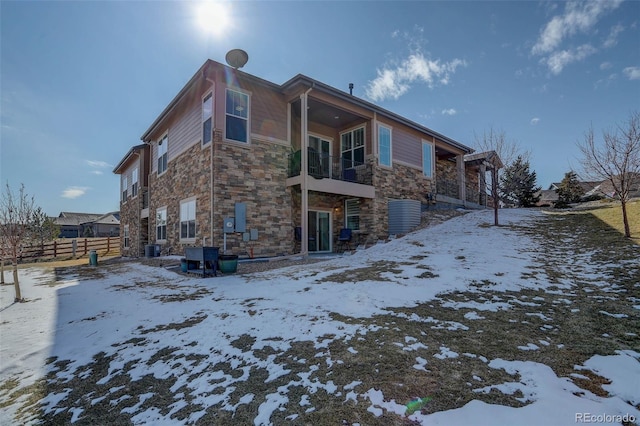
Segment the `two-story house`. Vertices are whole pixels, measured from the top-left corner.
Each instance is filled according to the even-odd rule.
[[[140,256],[146,244],[158,244],[171,253],[182,254],[185,246],[200,245],[217,246],[235,254],[257,256],[333,251],[339,230],[348,227],[359,242],[388,238],[388,200],[406,199],[421,201],[430,198],[464,205],[481,203],[481,169],[476,157],[474,163],[465,164],[464,156],[474,151],[465,145],[376,105],[303,75],[298,75],[280,85],[208,59],[144,133],[141,145],[134,146],[113,171],[121,176],[121,229],[123,255]]]

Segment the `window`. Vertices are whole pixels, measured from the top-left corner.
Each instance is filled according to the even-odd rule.
[[[167,236],[166,237],[167,227],[167,212],[166,208],[162,208],[157,210],[156,221],[156,240],[158,241],[162,240],[166,240]]]
[[[226,92],[226,124],[225,122],[226,139],[246,143],[248,142],[248,137],[249,98],[247,94],[227,89]]]
[[[138,178],[139,170],[137,167],[133,170],[132,179],[132,184],[131,193],[132,197],[136,197],[138,193]]]
[[[191,239],[195,239],[195,217],[196,199],[192,200],[186,201],[181,202],[180,209],[180,240]]]
[[[167,163],[168,141],[168,135],[164,135],[162,139],[158,143],[158,162],[157,166],[158,174],[159,175],[165,172],[167,168]]]
[[[124,204],[127,200],[128,190],[128,181],[127,176],[123,176],[122,179],[122,189],[121,187],[122,193],[122,201]]]
[[[212,139],[212,127],[213,105],[213,99],[211,91],[204,98],[202,104],[202,130],[203,128],[202,143],[203,145],[208,144]]]
[[[129,248],[130,244],[129,229],[129,225],[124,225],[123,235],[124,243],[124,248]]]
[[[382,125],[378,125],[378,138],[379,164],[383,166],[391,167],[392,163],[391,154],[391,128]]]
[[[425,177],[432,178],[433,176],[433,145],[425,141],[422,141],[422,154],[423,174]]]
[[[341,155],[343,168],[351,168],[364,163],[364,126],[346,133],[341,134]]]
[[[345,201],[345,227],[354,230],[360,230],[360,201],[357,199],[349,199]]]

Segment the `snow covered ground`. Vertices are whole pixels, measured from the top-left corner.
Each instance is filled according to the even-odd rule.
[[[553,276],[542,271],[539,244],[532,230],[546,219],[536,210],[501,210],[501,227],[491,227],[492,211],[473,212],[354,254],[311,265],[302,265],[244,276],[234,275],[203,279],[186,277],[162,268],[145,266],[135,262],[56,270],[33,268],[21,271],[22,292],[28,303],[13,304],[13,286],[0,286],[0,424],[27,423],[44,419],[100,421],[102,413],[112,421],[126,419],[136,424],[173,424],[212,423],[210,409],[258,425],[304,422],[323,411],[319,394],[339,401],[343,406],[357,407],[383,424],[389,415],[429,425],[483,424],[554,425],[585,423],[621,424],[623,420],[637,422],[640,417],[640,338],[627,326],[640,318],[640,282],[626,290],[612,281],[602,262],[586,251],[561,249],[567,275]],[[412,399],[396,400],[366,377],[342,380],[337,372],[364,354],[361,344],[384,330],[395,328],[374,318],[393,318],[422,326],[421,331],[392,344],[402,356],[410,356],[415,377],[428,377],[433,367],[447,365],[455,371],[463,363],[477,362],[484,369],[461,379],[466,391],[478,396],[463,405],[437,412],[407,409]],[[565,316],[581,313],[577,299],[592,293],[603,299],[625,299],[631,308],[593,310],[593,316],[626,329],[625,343],[585,360],[570,374],[560,375],[542,361],[546,350],[574,355],[575,342],[562,341]],[[457,341],[433,343],[428,337],[435,332],[458,339],[473,332],[481,336],[488,332],[487,318],[518,311],[524,316],[501,321],[536,325],[537,337],[521,341],[522,336],[512,336],[498,346],[509,346],[510,359],[491,358],[491,352],[456,352]],[[413,308],[430,306],[460,313],[459,317],[447,318],[436,309],[427,316]],[[595,376],[602,378],[601,393],[577,385]],[[500,395],[521,403],[519,407],[487,402],[489,395]],[[493,371],[511,379],[495,383],[486,377]],[[639,268],[632,257],[613,267]],[[342,424],[373,424],[360,415]],[[311,349],[311,356],[295,356],[299,344]],[[553,297],[554,310],[540,308],[547,296]],[[337,343],[346,348],[336,356]]]

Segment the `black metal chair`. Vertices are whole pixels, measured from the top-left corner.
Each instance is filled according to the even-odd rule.
[[[341,232],[340,233],[338,239],[339,248],[343,253],[345,249],[345,245],[348,250],[351,250],[352,230],[348,228],[344,228],[339,231]]]

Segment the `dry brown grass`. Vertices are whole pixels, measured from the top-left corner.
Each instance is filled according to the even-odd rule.
[[[132,415],[121,411],[135,404],[141,394],[154,393],[138,409],[158,408],[165,415],[177,399],[187,404],[173,415],[174,421],[184,421],[194,412],[205,411],[198,423],[222,425],[252,424],[268,394],[283,393],[289,400],[270,417],[273,424],[382,425],[412,425],[412,420],[386,411],[378,418],[368,410],[370,403],[362,395],[370,389],[382,390],[385,398],[404,405],[416,398],[432,398],[420,410],[426,414],[461,407],[473,399],[515,407],[523,406],[522,393],[505,394],[496,390],[479,394],[473,389],[520,380],[518,376],[488,366],[489,359],[533,361],[549,365],[558,376],[567,377],[586,392],[606,397],[607,380],[592,371],[575,370],[593,355],[610,355],[621,349],[640,351],[640,313],[632,306],[640,301],[640,271],[638,247],[591,215],[554,215],[541,218],[537,226],[512,226],[513,231],[533,238],[537,245],[530,250],[535,267],[522,278],[535,284],[519,291],[494,291],[495,276],[479,276],[463,291],[444,293],[434,300],[411,307],[388,309],[387,313],[367,318],[354,318],[333,313],[331,317],[334,322],[358,326],[364,332],[340,338],[329,334],[314,340],[293,341],[285,351],[275,349],[282,340],[276,336],[272,344],[253,351],[256,338],[248,333],[225,342],[238,351],[281,366],[287,373],[267,383],[268,370],[236,357],[207,366],[207,371],[220,371],[234,383],[230,387],[223,379],[211,381],[203,391],[215,396],[228,391],[230,404],[238,404],[245,395],[254,394],[253,399],[232,412],[221,404],[199,405],[186,386],[173,390],[177,377],[157,378],[150,374],[132,382],[127,372],[142,360],[132,359],[105,384],[99,381],[109,373],[109,364],[118,354],[97,353],[91,363],[73,372],[71,381],[60,380],[57,374],[70,368],[68,360],[51,360],[46,379],[27,389],[10,380],[0,387],[0,398],[13,403],[28,394],[32,397],[24,404],[18,420],[37,419],[46,424],[66,424],[72,419],[69,411],[45,414],[37,402],[42,395],[72,389],[66,400],[85,410],[80,423],[128,424]],[[367,280],[390,280],[407,265],[417,266],[430,253],[426,246],[423,253],[408,259],[406,263],[376,262],[322,278],[340,285]],[[160,324],[140,331],[145,337],[133,338],[116,345],[118,350],[129,347],[145,348],[162,330],[175,329],[188,334],[189,328],[208,319],[205,312],[195,312],[192,317],[177,323]],[[186,361],[196,366],[209,361],[206,353],[185,354],[170,341],[144,361],[149,365],[161,361],[177,366]],[[474,310],[449,307],[456,302],[484,302],[489,300],[509,303],[509,309],[475,312],[484,318],[471,320],[464,316]],[[162,285],[175,293],[158,299],[167,304],[211,296],[207,291],[182,291],[168,283],[148,282],[131,285]],[[315,392],[299,383],[302,374],[318,384],[332,383],[336,392],[327,392],[320,386]],[[428,284],[436,275],[428,268],[418,278]],[[95,269],[76,266],[72,274],[94,274]],[[589,264],[568,264],[568,260],[588,255]],[[249,311],[257,307],[255,298],[241,302]],[[517,347],[536,343],[539,349],[526,351]],[[352,390],[361,395],[353,401],[345,396]],[[458,355],[454,357],[436,357],[447,350]],[[596,267],[599,274],[597,278],[584,271]],[[617,319],[601,312],[627,315]],[[416,368],[422,358],[424,370]],[[238,379],[248,371],[246,381]],[[326,343],[326,348],[318,349],[319,343]]]

